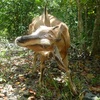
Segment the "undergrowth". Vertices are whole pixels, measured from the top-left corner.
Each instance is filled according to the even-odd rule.
[[[70,49],[69,58],[69,67],[71,70],[71,74],[73,81],[77,88],[78,94],[77,96],[74,96],[70,90],[69,88],[69,84],[67,78],[66,79],[67,75],[63,72],[61,71],[57,68],[57,64],[53,62],[49,62],[52,66],[47,67],[45,70],[44,76],[43,79],[43,83],[42,87],[40,87],[38,82],[40,74],[39,71],[39,61],[37,61],[37,70],[34,74],[32,71],[33,67],[33,58],[34,52],[31,51],[24,48],[18,47],[13,43],[8,43],[10,42],[5,39],[1,39],[0,50],[0,86],[4,86],[2,88],[3,90],[6,84],[10,84],[13,87],[14,91],[15,94],[19,94],[17,96],[17,100],[27,100],[28,98],[32,98],[29,100],[87,100],[85,99],[84,98],[86,93],[89,92],[90,92],[98,96],[100,89],[98,89],[100,80],[99,70],[100,64],[99,59],[95,60],[91,59],[81,59],[83,58],[77,59],[73,59],[74,57],[74,53],[78,53]],[[8,98],[6,94],[2,97],[1,95],[0,98],[4,98],[5,97]],[[98,98],[94,100],[100,100],[99,96]],[[0,90],[2,94],[4,93]]]

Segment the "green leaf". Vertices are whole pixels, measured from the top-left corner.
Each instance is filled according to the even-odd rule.
[[[40,3],[40,0],[34,0],[37,2],[35,3]]]

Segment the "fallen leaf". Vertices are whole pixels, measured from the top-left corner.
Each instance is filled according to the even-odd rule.
[[[88,88],[91,90],[89,91],[100,92],[100,86],[92,87],[94,86]]]
[[[87,74],[86,78],[87,76],[87,79],[91,79],[95,77],[94,76],[93,74]]]
[[[31,96],[27,99],[30,100],[35,100],[35,97],[33,96]]]
[[[4,97],[5,95],[6,94],[0,93],[0,97]]]
[[[30,89],[29,88],[29,93],[36,95],[36,92],[34,90]]]
[[[15,85],[19,85],[20,83],[21,82],[16,82]]]
[[[26,87],[24,87],[19,91],[22,92],[26,90]]]
[[[82,76],[86,76],[87,74],[84,70],[81,74]]]
[[[22,75],[19,75],[19,79],[20,81],[24,81],[25,79],[26,78]]]
[[[87,72],[90,71],[90,68],[86,67],[83,69]]]
[[[3,100],[7,100],[9,99],[5,96],[4,98],[3,96]]]

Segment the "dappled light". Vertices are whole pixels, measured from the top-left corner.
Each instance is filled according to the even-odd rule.
[[[100,100],[100,33],[100,0],[94,0],[96,1],[88,0],[46,0],[1,0],[0,3],[0,100]],[[64,65],[63,61],[66,55],[68,55],[68,61],[64,61]],[[41,69],[41,63],[45,65],[45,69]],[[46,5],[47,11],[45,12],[45,7]],[[32,37],[31,33],[36,35]],[[40,55],[46,55],[46,58]],[[64,69],[68,68],[67,71]],[[66,32],[68,33],[66,37]],[[68,66],[65,68],[66,64]]]

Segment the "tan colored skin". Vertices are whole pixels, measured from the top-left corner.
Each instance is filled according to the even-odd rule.
[[[66,25],[65,23],[64,25],[64,23],[60,21],[56,18],[53,16],[49,14],[48,16],[50,21],[50,26],[55,26],[61,24],[63,24],[64,28],[64,29],[61,35],[61,41],[56,43],[57,47],[59,48],[62,59],[66,58],[65,59],[68,57],[65,58],[66,55],[67,57],[67,51],[70,46],[70,38],[68,28]],[[29,30],[28,34],[30,34],[36,30],[42,25],[44,25],[43,20],[43,15],[40,16],[35,19],[34,18],[32,22],[29,26]],[[67,62],[68,64],[68,61],[63,62],[67,64],[65,65],[68,66]]]
[[[56,45],[58,49],[58,52],[60,56],[58,57],[61,57],[60,61],[61,59],[60,63],[58,59],[58,62],[61,67],[60,68],[66,71],[68,75],[71,89],[74,94],[77,94],[76,89],[73,83],[72,82],[70,74],[70,71],[68,67],[68,57],[67,52],[68,54],[68,49],[70,46],[70,38],[68,28],[66,24],[58,20],[58,19],[51,15],[46,12],[46,14],[44,18],[44,14],[40,16],[35,18],[36,19],[33,19],[31,24],[29,25],[29,29],[28,34],[32,34],[32,32],[34,32],[42,25],[51,26],[49,27],[53,26],[51,27],[58,25],[59,27],[54,30],[54,34],[56,35],[60,30],[61,35],[59,37],[60,41],[55,42],[54,45]],[[39,46],[36,46],[29,45],[25,46],[25,47],[35,51],[34,60],[33,64],[34,62],[34,66],[36,62],[36,58],[38,53],[41,54],[41,59],[40,71],[41,73],[40,78],[39,80],[41,84],[43,76],[43,71],[45,67],[44,63],[45,61],[49,56],[50,52],[52,52],[54,48],[53,47],[52,45],[51,47],[44,49],[46,48],[43,48]],[[36,67],[34,67],[34,72],[36,69]],[[57,60],[58,58],[57,59],[55,55],[54,55]],[[61,26],[63,27],[60,27]]]

